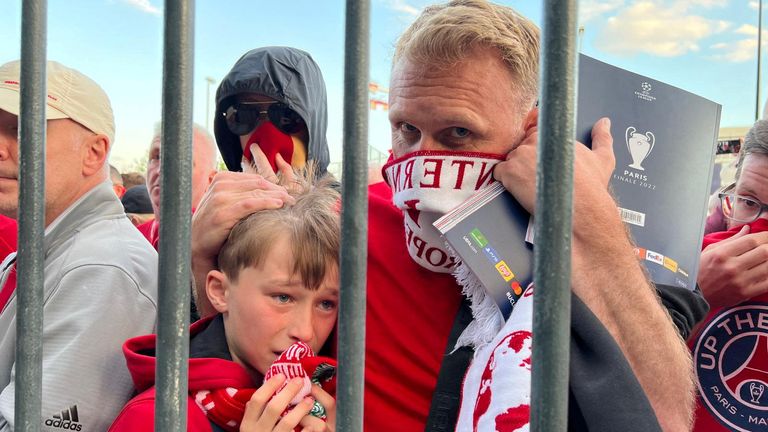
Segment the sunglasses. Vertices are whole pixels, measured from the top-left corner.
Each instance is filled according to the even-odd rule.
[[[263,120],[267,119],[282,132],[286,134],[292,134],[300,132],[302,128],[302,119],[297,113],[289,108],[286,104],[275,101],[268,102],[241,102],[235,103],[228,107],[222,114],[225,118],[228,129],[234,134],[240,136],[247,135],[253,131]]]

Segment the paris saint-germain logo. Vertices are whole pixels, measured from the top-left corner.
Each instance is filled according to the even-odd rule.
[[[698,388],[702,403],[712,415],[729,428],[740,431],[764,430],[768,425],[768,305],[761,303],[751,303],[725,310],[713,318],[696,342],[694,357]]]

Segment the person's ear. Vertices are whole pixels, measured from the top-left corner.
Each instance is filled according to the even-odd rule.
[[[122,198],[124,195],[126,191],[126,189],[123,185],[119,184],[113,184],[113,189],[118,198]]]
[[[224,313],[228,311],[227,292],[229,288],[229,280],[225,274],[217,270],[212,270],[207,274],[206,283],[206,294],[212,306],[220,313]]]
[[[209,172],[207,178],[206,191],[213,181],[218,171],[214,169]]]
[[[101,134],[92,134],[84,138],[82,149],[82,159],[83,165],[82,172],[85,177],[91,176],[103,170],[107,162],[110,146],[109,138],[105,135]]]
[[[525,132],[534,127],[537,127],[539,111],[538,104],[532,108],[526,115],[523,120],[522,126],[524,132]]]

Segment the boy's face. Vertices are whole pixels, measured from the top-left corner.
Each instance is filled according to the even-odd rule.
[[[231,283],[221,272],[210,272],[207,285],[213,283],[211,274],[218,273],[224,278],[221,282],[220,299],[216,299],[215,289],[208,288],[209,296],[217,310],[223,314],[227,341],[234,360],[248,369],[263,375],[278,356],[296,341],[306,342],[316,353],[324,345],[336,322],[339,291],[338,284],[338,269],[334,266],[327,274],[319,289],[315,291],[305,288],[301,280],[291,272],[293,254],[285,235],[280,235],[260,268],[249,267],[240,271],[237,283]]]

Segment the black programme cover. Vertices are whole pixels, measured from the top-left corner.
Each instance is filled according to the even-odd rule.
[[[636,243],[638,256],[646,266],[653,282],[693,289],[695,285],[716,144],[719,129],[721,105],[675,87],[601,62],[587,56],[580,55],[576,138],[589,146],[591,127],[600,117],[610,117],[616,163],[611,185],[620,207],[623,219],[630,229]]]

